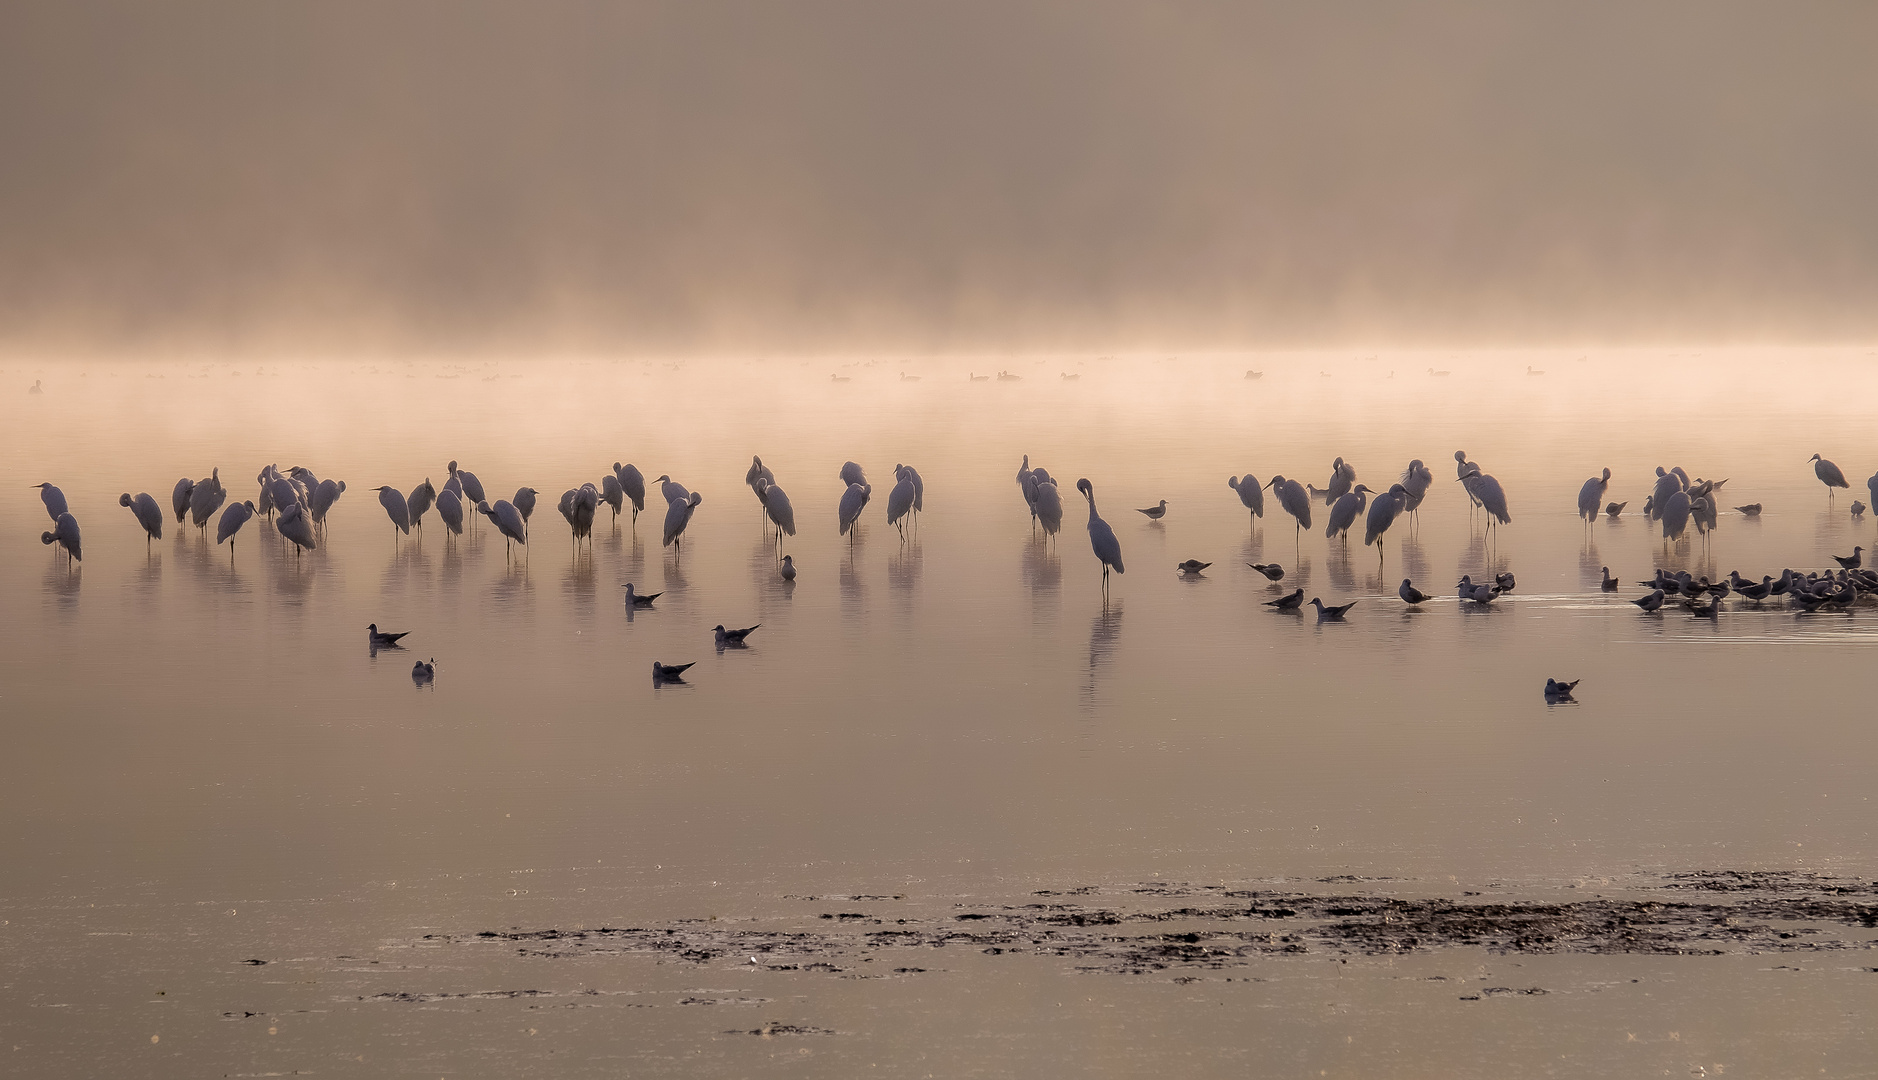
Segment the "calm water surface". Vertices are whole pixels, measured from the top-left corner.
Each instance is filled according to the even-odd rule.
[[[750,1075],[1385,1075],[1870,1075],[1878,1051],[1872,929],[1837,927],[1835,950],[1691,957],[1496,951],[1465,944],[1143,968],[959,946],[860,959],[831,926],[922,927],[1052,893],[1123,911],[1202,888],[1389,897],[1654,897],[1677,875],[1739,870],[1868,883],[1878,874],[1870,681],[1878,608],[1811,618],[1735,604],[1716,622],[1626,604],[1657,564],[1716,576],[1823,567],[1878,533],[1845,510],[1875,468],[1872,356],[1845,351],[849,360],[14,363],[0,376],[0,813],[0,1058],[13,1075]],[[152,545],[116,499],[219,470],[234,500],[269,461],[349,482],[319,550],[299,557],[260,519],[223,547],[171,519]],[[1246,471],[1325,484],[1339,455],[1379,489],[1417,457],[1437,474],[1417,531],[1399,522],[1383,552],[1295,531],[1274,505],[1254,524],[1224,481]],[[445,481],[453,457],[501,498],[525,483],[543,492],[528,547],[510,552],[488,524],[451,543],[433,512],[422,537],[396,540],[371,487]],[[553,503],[620,460],[703,493],[679,559],[658,544],[662,506],[614,523],[604,506],[590,544],[576,548]],[[754,964],[743,949],[541,955],[474,934],[604,927],[801,933]],[[1727,481],[1725,504],[1764,503],[1760,519],[1725,514],[1711,542],[1665,545],[1639,512],[1659,464]],[[760,453],[796,506],[798,582],[785,586],[744,471]],[[1514,522],[1483,542],[1452,469],[1459,448],[1508,488]],[[1036,538],[1013,476],[1026,452],[1068,491],[1060,544]],[[1087,476],[1127,558],[1105,605],[1072,481]],[[62,486],[85,533],[82,565],[41,544],[40,480]],[[865,465],[876,494],[853,541],[836,534],[837,471],[848,458]],[[921,468],[926,509],[905,544],[884,520],[895,462]],[[1626,517],[1587,528],[1572,517],[1578,486],[1607,465]],[[1345,625],[1271,613],[1260,603],[1299,585],[1328,602],[1359,601]],[[1455,580],[1514,571],[1518,591],[1487,610],[1460,610]],[[1806,459],[1835,458],[1855,485],[1830,503]],[[709,628],[761,624],[746,650],[716,651]],[[1583,678],[1575,708],[1543,703],[1546,677]],[[368,622],[411,632],[407,650],[368,651]],[[653,686],[651,661],[696,662],[684,685]],[[1410,612],[1393,595],[1405,575],[1442,599]],[[662,599],[634,615],[620,601],[626,581]],[[1275,559],[1289,571],[1279,587],[1244,566]],[[412,659],[435,657],[435,685],[413,685]],[[1173,572],[1188,557],[1215,563],[1198,579]],[[1003,367],[1023,382],[968,382]],[[1166,498],[1162,524],[1134,512]],[[1627,586],[1601,594],[1604,564]]]

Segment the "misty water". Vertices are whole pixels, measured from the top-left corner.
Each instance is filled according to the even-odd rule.
[[[1628,604],[1658,565],[1715,577],[1820,568],[1878,540],[1875,518],[1847,512],[1877,466],[1869,351],[1823,350],[822,358],[13,363],[0,377],[0,813],[0,1058],[11,1075],[745,1075],[788,1067],[797,1075],[1866,1075],[1878,1056],[1871,672],[1878,606],[1812,616],[1732,598],[1718,620]],[[221,547],[170,515],[152,544],[117,499],[218,470],[235,501],[269,462],[348,482],[316,550],[299,555],[261,518]],[[1417,457],[1437,476],[1416,527],[1401,519],[1380,550],[1296,532],[1274,503],[1254,522],[1225,480],[1245,472],[1326,484],[1337,456],[1379,491]],[[455,458],[499,498],[526,484],[542,491],[527,547],[510,550],[487,521],[452,542],[433,511],[419,536],[396,537],[371,487],[443,483]],[[591,541],[577,546],[553,502],[618,460],[703,493],[679,555],[661,545],[658,491],[637,523],[602,508]],[[1668,545],[1640,512],[1658,466],[1679,466],[1766,510]],[[758,453],[794,502],[799,580],[785,584],[745,469]],[[1035,532],[1014,477],[1025,454],[1063,481],[1066,521],[1055,543]],[[1457,448],[1506,486],[1513,520],[1488,540],[1454,477]],[[1073,481],[1086,476],[1126,558],[1105,599]],[[83,562],[41,544],[40,481],[60,485],[83,529]],[[921,470],[925,509],[904,539],[884,518],[895,464]],[[837,534],[838,469],[862,464],[876,492],[854,537]],[[1588,526],[1573,517],[1579,485],[1606,466],[1625,515]],[[1261,606],[1294,588],[1354,608],[1342,624]],[[1488,608],[1458,604],[1456,579],[1510,571],[1517,588]],[[1450,917],[1469,905],[1543,913],[1542,930]],[[1834,458],[1853,483],[1830,500],[1807,459]],[[744,650],[714,648],[715,624],[759,627]],[[368,650],[366,624],[410,632],[403,649]],[[1582,679],[1573,706],[1545,703],[1546,678]],[[653,685],[652,662],[695,663],[682,684]],[[1394,594],[1404,576],[1438,599],[1411,611]],[[412,661],[435,658],[435,683],[414,683]],[[626,581],[658,602],[628,612]],[[1284,565],[1275,585],[1245,564]]]

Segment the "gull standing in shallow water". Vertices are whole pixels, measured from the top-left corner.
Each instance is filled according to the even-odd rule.
[[[1303,605],[1303,590],[1300,586],[1295,592],[1273,600],[1264,602],[1264,606],[1271,607],[1280,612],[1291,612],[1296,611]]]
[[[1248,563],[1247,565],[1270,581],[1275,582],[1282,580],[1285,575],[1285,571],[1281,565],[1276,563],[1264,564],[1256,564]]]
[[[1077,481],[1076,487],[1086,498],[1089,508],[1088,528],[1093,552],[1102,564],[1102,581],[1104,595],[1106,598],[1111,568],[1117,574],[1125,573],[1120,544],[1111,526],[1099,515],[1094,501],[1092,483],[1085,477]]]
[[[1143,509],[1137,509],[1137,512],[1143,514],[1152,521],[1159,521],[1163,519],[1166,512],[1167,500],[1162,499],[1157,506]]]
[[[786,583],[793,584],[796,578],[797,574],[792,555],[784,555],[779,573]]]

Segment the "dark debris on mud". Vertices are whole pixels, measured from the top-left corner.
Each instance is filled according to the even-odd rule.
[[[1670,875],[1622,896],[1558,902],[1442,898],[1319,894],[1156,883],[1118,891],[1123,904],[1069,903],[1057,898],[1098,899],[1097,890],[1038,891],[1048,902],[973,907],[941,918],[891,920],[856,912],[831,911],[763,929],[687,920],[668,925],[574,930],[517,928],[460,935],[426,934],[426,944],[502,946],[532,959],[644,954],[702,965],[726,959],[767,969],[839,974],[882,959],[903,977],[923,970],[906,964],[908,950],[966,949],[992,955],[1012,953],[1059,958],[1086,972],[1141,974],[1171,969],[1218,970],[1277,956],[1385,956],[1469,946],[1497,954],[1594,954],[1706,955],[1815,952],[1873,948],[1878,919],[1878,884],[1809,874],[1729,872]],[[1535,991],[1494,987],[1487,994],[1523,994]]]

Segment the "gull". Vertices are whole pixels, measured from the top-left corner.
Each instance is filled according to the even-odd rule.
[[[1357,601],[1353,601],[1340,606],[1330,607],[1324,606],[1320,599],[1313,597],[1311,603],[1317,610],[1318,621],[1341,621],[1349,610],[1354,607]]]
[[[1603,469],[1601,478],[1595,477],[1587,480],[1582,487],[1578,499],[1578,515],[1588,522],[1594,522],[1598,516],[1600,503],[1611,476],[1611,471],[1608,467]]]
[[[43,503],[50,519],[56,522],[60,516],[68,512],[67,501],[61,490],[48,482],[31,486],[40,490]]]
[[[1270,601],[1264,602],[1264,606],[1271,607],[1282,612],[1297,611],[1303,604],[1303,588],[1299,588],[1293,593]]]
[[[1849,484],[1846,480],[1843,473],[1835,463],[1816,453],[1809,460],[1814,463],[1817,478],[1828,487],[1830,501],[1834,488],[1849,488]]]
[[[1419,605],[1431,598],[1412,586],[1411,579],[1404,577],[1398,589],[1398,594],[1403,601],[1412,606]]]
[[[1756,503],[1733,507],[1738,512],[1748,517],[1758,517],[1762,511],[1762,503]]]
[[[1137,507],[1137,512],[1141,513],[1148,517],[1150,520],[1159,521],[1164,518],[1166,512],[1167,500],[1162,499],[1157,506],[1143,509]]]
[[[152,496],[147,493],[141,493],[134,497],[127,492],[120,495],[120,505],[131,509],[136,519],[147,534],[147,545],[150,540],[161,539],[163,515],[160,508]]]
[[[1248,563],[1247,565],[1271,581],[1276,582],[1282,580],[1285,574],[1283,567],[1278,563],[1264,564],[1254,564]]]
[[[784,581],[791,584],[795,581],[797,574],[792,555],[785,555],[782,560],[780,574]]]
[[[1646,612],[1656,612],[1663,606],[1665,595],[1664,590],[1656,589],[1644,597],[1629,601]]]
[[[624,584],[626,605],[633,607],[648,608],[652,606],[654,601],[660,597],[663,593],[656,593],[648,595],[641,595],[637,594],[633,583],[629,582]]]
[[[41,533],[42,543],[48,545],[57,543],[68,553],[68,567],[72,560],[82,561],[80,530],[76,519],[68,512],[61,512],[55,521],[53,530]]]
[[[1867,508],[1863,502],[1855,500],[1851,503],[1850,512],[1853,517],[1860,517]]]
[[[1627,505],[1627,501],[1622,503],[1616,502],[1608,503],[1605,508],[1605,512],[1608,518],[1615,519],[1619,517]]]
[[[1831,556],[1843,569],[1855,569],[1860,567],[1862,563],[1862,547],[1855,547],[1853,554],[1847,557]]]
[[[760,624],[742,629],[726,629],[724,625],[720,624],[714,628],[716,644],[719,649],[729,646],[744,646],[746,637],[761,625]]]
[[[1187,575],[1197,575],[1213,563],[1203,562],[1193,559],[1189,559],[1177,564],[1176,569]]]
[[[1514,591],[1516,583],[1515,576],[1510,572],[1495,575],[1495,586],[1501,593],[1510,593]]]
[[[1572,691],[1582,680],[1573,680],[1569,682],[1548,678],[1544,691],[1544,698],[1547,703],[1560,703],[1573,702]]]
[[[1608,566],[1601,567],[1602,574],[1601,589],[1606,592],[1616,591],[1619,586],[1619,581],[1611,575]]]
[[[1243,505],[1248,509],[1255,525],[1257,519],[1262,517],[1264,512],[1263,488],[1252,474],[1248,472],[1240,477],[1229,477],[1228,486],[1237,492]]]
[[[694,666],[695,662],[677,665],[664,664],[655,660],[652,665],[653,671],[653,681],[655,685],[665,682],[683,682],[683,674],[689,667]]]
[[[406,636],[411,632],[380,632],[375,623],[368,625],[368,644],[374,648],[385,648],[396,647],[400,639]]]
[[[1768,598],[1772,591],[1773,579],[1769,576],[1764,575],[1762,581],[1758,584],[1744,584],[1737,587],[1737,593],[1745,599],[1758,603]]]
[[[414,682],[422,683],[433,681],[435,672],[434,665],[434,657],[428,661],[420,660],[415,662],[411,674]]]

